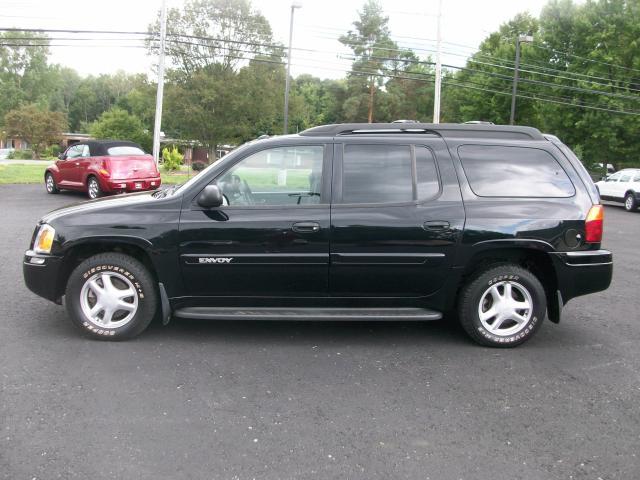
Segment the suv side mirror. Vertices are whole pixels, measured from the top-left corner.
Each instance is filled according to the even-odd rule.
[[[212,208],[221,206],[223,203],[223,197],[221,191],[217,185],[207,185],[198,197],[197,201],[198,205],[204,208]]]
[[[64,152],[62,152],[58,154],[58,159],[61,160],[65,160],[66,156],[65,156]]]

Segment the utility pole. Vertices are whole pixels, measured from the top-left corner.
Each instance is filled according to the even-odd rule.
[[[160,138],[163,102],[164,76],[165,52],[166,28],[166,0],[162,0],[162,4],[160,24],[160,44],[158,68],[158,78],[154,127],[153,146],[153,155],[156,165],[158,165],[160,156]]]
[[[368,117],[368,123],[373,123],[373,111],[374,99],[375,85],[374,83],[376,78],[373,74],[370,78],[370,90],[369,94]],[[369,38],[368,52],[369,58],[370,62],[373,52],[373,44],[375,39],[372,34]]]
[[[533,36],[529,35],[519,35],[516,40],[515,66],[514,73],[514,77],[512,91],[511,107],[510,120],[510,125],[513,125],[515,120],[516,95],[517,91],[517,85],[519,77],[520,53],[521,47],[521,43],[531,43],[533,40]]]
[[[440,124],[441,84],[442,69],[441,62],[441,26],[442,4],[442,0],[439,0],[438,4],[437,25],[437,46],[436,59],[435,82],[434,107],[433,120],[434,124]]]
[[[285,85],[284,114],[284,129],[283,134],[288,134],[289,93],[290,85],[290,69],[291,65],[292,45],[294,14],[295,9],[302,7],[301,3],[294,1],[291,6],[290,22],[289,41],[287,60],[287,67]]]

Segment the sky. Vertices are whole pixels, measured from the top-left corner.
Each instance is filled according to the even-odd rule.
[[[146,31],[161,6],[161,0],[0,0],[0,27],[134,31]],[[348,56],[350,51],[338,42],[337,37],[351,29],[365,0],[296,0],[303,6],[295,10],[293,47],[299,48],[292,53],[292,76],[307,73],[324,78],[342,78],[350,67],[351,61],[340,57]],[[442,0],[442,63],[462,66],[486,36],[519,13],[528,12],[537,17],[548,0]],[[121,70],[131,73],[152,73],[153,61],[142,48],[123,47],[132,44],[132,40],[118,40],[121,36],[105,35],[101,42],[84,42],[82,46],[66,47],[52,47],[50,61],[74,68],[82,75],[112,73]],[[388,18],[392,37],[400,46],[412,48],[422,59],[429,55],[435,58],[438,0],[379,0]],[[252,5],[264,15],[271,24],[275,41],[288,45],[291,0],[253,0]],[[168,7],[180,7],[185,0],[167,0]]]

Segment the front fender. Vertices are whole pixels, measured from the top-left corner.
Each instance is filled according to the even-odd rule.
[[[47,173],[51,173],[53,177],[55,182],[58,183],[60,182],[60,171],[57,165],[56,164],[52,164],[46,168],[44,173],[43,175],[43,179],[46,174]]]

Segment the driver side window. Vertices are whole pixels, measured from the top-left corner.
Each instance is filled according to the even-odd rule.
[[[74,145],[67,150],[66,154],[66,158],[69,159],[80,157],[82,154],[83,149],[83,145]]]
[[[324,146],[292,146],[267,149],[253,154],[241,161],[215,181],[230,206],[243,206],[258,205],[271,206],[320,204]]]

